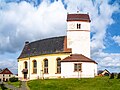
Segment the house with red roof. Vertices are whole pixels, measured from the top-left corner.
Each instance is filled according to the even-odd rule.
[[[0,81],[9,81],[9,77],[10,78],[14,76],[12,72],[7,68],[6,68],[0,71]]]

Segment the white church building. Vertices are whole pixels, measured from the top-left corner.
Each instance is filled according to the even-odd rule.
[[[18,58],[18,77],[21,79],[27,79],[29,80],[41,78],[92,78],[96,76],[97,74],[97,63],[93,60],[91,59],[90,54],[90,18],[88,14],[84,14],[77,13],[73,14],[67,14],[67,36],[62,36],[50,38],[39,40],[32,42],[26,42],[24,47],[19,57]]]

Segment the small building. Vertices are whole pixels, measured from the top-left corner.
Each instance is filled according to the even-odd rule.
[[[14,76],[12,72],[7,68],[6,68],[2,70],[1,69],[0,76],[0,83],[2,81],[6,81],[6,82],[10,80],[8,79]]]
[[[61,61],[61,75],[67,78],[91,78],[96,76],[96,72],[97,68],[95,67],[97,67],[97,63],[91,59],[81,54],[71,54],[71,55],[65,58]]]
[[[98,71],[98,75],[101,76],[109,76],[111,73],[106,69],[104,70],[102,70]]]

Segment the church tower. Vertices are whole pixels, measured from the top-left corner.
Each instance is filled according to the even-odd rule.
[[[88,14],[83,14],[77,13],[75,14],[68,14],[67,17],[67,48],[71,48],[72,50],[72,54],[81,54],[89,58],[90,58],[90,19]]]

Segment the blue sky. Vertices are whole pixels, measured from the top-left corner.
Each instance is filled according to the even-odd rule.
[[[66,35],[66,19],[67,13],[74,13],[78,10],[82,13],[89,13],[91,20],[91,58],[97,62],[98,62],[98,69],[100,70],[107,69],[111,71],[112,72],[120,72],[120,1],[118,0],[0,0],[0,68],[3,68],[7,67],[11,69],[14,73],[17,73],[17,58],[22,50],[25,41],[33,41],[45,38],[57,36]]]

